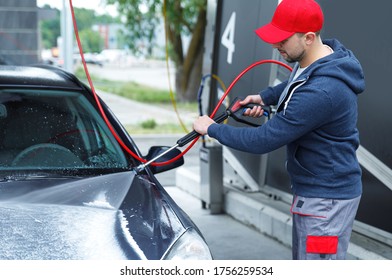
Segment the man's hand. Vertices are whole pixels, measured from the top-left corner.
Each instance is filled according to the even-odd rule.
[[[259,106],[254,106],[252,109],[248,108],[243,114],[243,115],[257,118],[263,116],[264,110]],[[245,105],[250,103],[261,104],[259,105],[264,105],[264,103],[260,95],[256,94],[257,95],[248,95],[245,99],[240,102],[241,105]]]
[[[199,134],[203,135],[207,134],[208,128],[210,125],[215,123],[216,122],[209,117],[205,115],[200,117],[194,121],[193,125],[193,129],[199,133]]]

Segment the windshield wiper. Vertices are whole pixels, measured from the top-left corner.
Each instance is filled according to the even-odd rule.
[[[31,173],[27,174],[25,173],[15,174],[11,174],[6,176],[2,178],[0,178],[0,182],[20,181],[32,180],[36,179],[55,178],[80,178],[80,176],[76,176],[67,174],[51,173],[41,172],[39,173]]]

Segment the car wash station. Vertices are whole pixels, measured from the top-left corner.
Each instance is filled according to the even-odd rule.
[[[324,10],[325,22],[321,38],[335,37],[351,48],[361,62],[365,72],[366,84],[365,92],[359,96],[359,121],[358,126],[361,142],[357,154],[363,173],[363,195],[354,226],[350,253],[359,258],[368,258],[366,254],[373,253],[391,259],[392,233],[392,223],[388,216],[392,211],[392,152],[391,148],[392,132],[392,120],[389,105],[392,100],[388,84],[391,67],[392,53],[388,51],[392,36],[387,23],[392,4],[386,1],[379,5],[368,1],[318,1]],[[289,208],[291,203],[290,184],[285,168],[285,148],[260,156],[241,152],[222,146],[212,139],[205,139],[200,152],[200,190],[188,187],[188,191],[200,197],[203,207],[209,208],[212,213],[226,212],[241,221],[289,245],[291,241],[291,218]],[[254,29],[267,23],[277,4],[276,0],[221,1],[208,0],[208,22],[207,26],[203,69],[205,74],[214,73],[228,86],[242,71],[254,63],[265,59],[282,60],[278,52],[262,42],[254,33]],[[274,85],[288,78],[290,71],[276,64],[261,64],[244,74],[231,91],[230,98],[253,94],[270,85]],[[209,114],[224,92],[217,79],[212,79],[204,87],[201,98],[202,114]],[[194,184],[187,181],[186,173],[180,169],[176,174],[180,179],[178,184],[184,188]],[[229,117],[228,122],[234,126],[246,126]],[[381,35],[374,38],[374,29]]]
[[[364,70],[366,81],[366,88],[359,98],[359,110],[358,127],[360,134],[360,146],[356,153],[362,169],[363,194],[355,222],[350,247],[348,253],[356,259],[392,259],[392,222],[389,216],[392,211],[392,119],[389,107],[392,100],[388,81],[392,72],[392,54],[391,50],[392,34],[389,21],[392,2],[386,1],[373,2],[362,0],[336,1],[319,0],[325,15],[325,23],[321,34],[322,38],[335,37],[355,53]],[[290,181],[285,168],[286,154],[285,147],[264,155],[256,155],[237,151],[223,146],[210,137],[201,137],[202,142],[199,154],[199,165],[194,167],[178,167],[175,172],[177,186],[200,200],[200,207],[208,210],[213,215],[225,213],[290,247],[292,222],[290,210],[292,199],[290,191]],[[276,85],[290,76],[290,70],[275,61],[286,63],[271,46],[260,41],[253,30],[258,27],[268,23],[279,1],[275,0],[208,0],[203,66],[203,82],[199,97],[200,114],[211,114],[225,92],[222,84],[228,87],[241,74],[240,78],[233,86],[225,101],[216,113],[219,115],[231,110],[235,98],[256,93],[270,85]],[[38,50],[12,52],[12,41],[6,39],[2,44],[2,53],[23,59],[26,64],[34,60]],[[232,126],[247,126],[251,124],[238,121],[234,116],[221,119]],[[23,40],[16,39],[26,45],[38,45],[32,34],[23,34]],[[271,113],[263,118],[258,125],[274,116],[274,107]],[[26,23],[37,18],[22,16]],[[274,63],[260,63],[272,59]],[[9,3],[23,2],[14,0]]]

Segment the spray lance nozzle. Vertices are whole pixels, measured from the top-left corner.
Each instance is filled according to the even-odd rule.
[[[231,117],[238,122],[244,123],[248,125],[256,127],[261,125],[249,120],[251,119],[243,115],[247,108],[251,109],[256,106],[261,106],[264,111],[264,116],[269,118],[271,114],[271,107],[259,104],[251,103],[244,105],[240,105],[241,99],[238,97],[234,98],[234,99],[226,110],[216,117],[212,118],[217,123],[221,123],[229,117]],[[164,152],[158,155],[147,162],[140,165],[136,168],[136,172],[140,173],[148,166],[152,163],[156,161],[163,156],[171,152],[177,148],[182,147],[189,143],[201,135],[194,130],[178,140],[175,145],[168,149]]]

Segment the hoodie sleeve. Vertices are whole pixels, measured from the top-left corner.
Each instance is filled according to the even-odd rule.
[[[259,93],[265,105],[277,105],[281,93],[282,93],[286,86],[287,85],[287,81],[285,82],[283,82],[274,87],[269,87],[263,90]]]
[[[222,144],[229,147],[246,152],[260,154],[268,153],[296,140],[324,123],[330,119],[332,103],[328,96],[321,90],[315,90],[311,92],[296,92],[291,99],[289,105],[284,112],[282,111],[278,113],[266,123],[256,128],[244,127],[234,127],[229,125],[219,124],[214,124],[209,127],[208,131],[208,135],[216,139]]]

